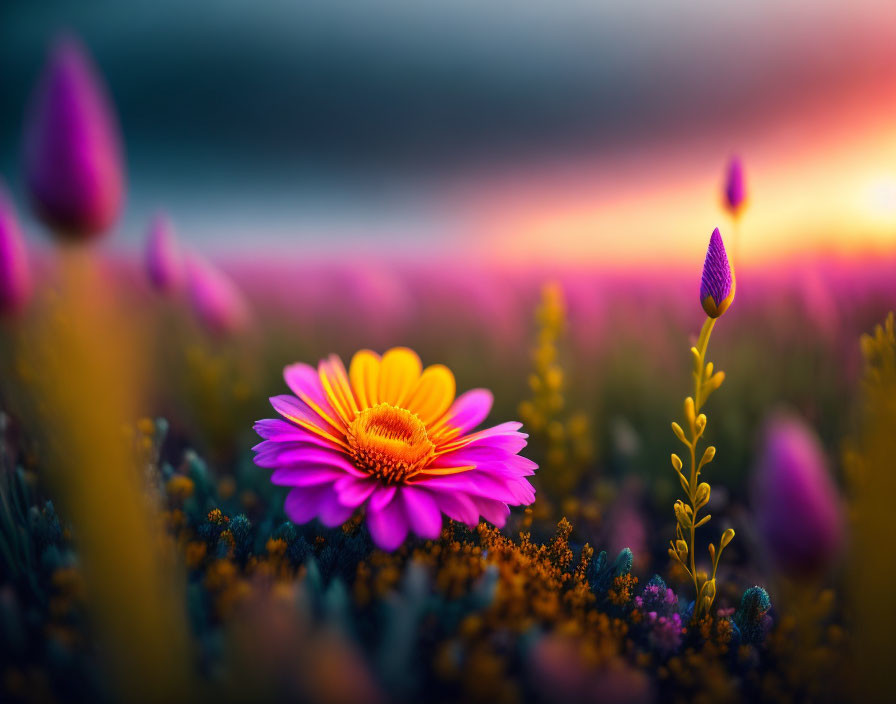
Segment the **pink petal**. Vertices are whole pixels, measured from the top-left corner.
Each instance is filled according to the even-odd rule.
[[[350,518],[354,511],[354,507],[346,506],[339,502],[338,497],[335,493],[329,493],[321,504],[318,517],[322,524],[328,527],[337,527],[344,523]]]
[[[508,422],[456,438],[442,447],[443,450],[448,449],[452,450],[469,446],[485,444],[509,449],[514,446],[518,449],[509,450],[516,453],[526,445],[527,434],[518,432],[522,424],[518,422]]]
[[[504,480],[512,480],[516,481],[532,475],[537,467],[534,463],[518,456],[512,456],[502,460],[485,462],[477,465],[475,471],[481,474],[488,475]],[[517,460],[522,460],[522,462],[517,462]]]
[[[258,435],[265,440],[278,441],[302,441],[311,442],[313,438],[320,438],[311,432],[286,421],[278,419],[264,419],[256,422],[253,428]]]
[[[522,456],[514,456],[508,460],[505,466],[513,470],[520,476],[531,476],[538,468],[538,464]]]
[[[326,497],[334,493],[331,485],[326,484],[317,486],[292,489],[287,496],[284,508],[288,517],[295,523],[306,523],[317,515]]]
[[[408,532],[408,525],[402,501],[393,501],[380,510],[374,510],[369,506],[366,522],[374,542],[379,548],[389,551],[394,550],[402,544]]]
[[[482,497],[473,497],[473,501],[482,517],[487,521],[499,528],[503,527],[510,512],[509,507],[502,502]]]
[[[371,477],[365,478],[358,478],[354,476],[344,476],[335,483],[334,487],[342,504],[347,506],[356,507],[363,503],[376,489],[380,484],[379,480]]]
[[[291,395],[278,395],[269,399],[275,411],[288,420],[305,422],[320,431],[334,437],[339,437],[342,431],[329,424],[326,419],[322,417],[301,400]],[[335,444],[325,438],[320,438],[319,444],[327,446]]]
[[[381,484],[373,494],[370,500],[369,507],[371,511],[378,512],[391,502],[396,492],[397,487],[393,485],[391,486],[382,486]]]
[[[468,447],[489,447],[501,450],[509,454],[516,454],[526,447],[527,443],[527,435],[522,433],[507,433],[478,439],[469,444]]]
[[[259,453],[254,460],[257,467],[274,468],[285,466],[304,467],[332,467],[351,474],[362,477],[367,475],[359,469],[355,465],[347,456],[339,452],[299,443],[279,443],[280,447],[275,446]]]
[[[448,424],[464,433],[468,432],[483,422],[490,412],[493,402],[493,396],[491,392],[485,389],[473,389],[459,396],[448,411],[446,416]]]
[[[273,484],[285,486],[304,487],[329,483],[333,483],[346,476],[342,471],[335,469],[307,468],[280,468],[273,472],[270,479]]]
[[[452,475],[427,477],[418,481],[415,485],[434,491],[463,492],[475,497],[483,497],[514,504],[529,503],[534,499],[534,492],[525,480],[515,481],[485,474],[475,470],[465,472]]]
[[[274,443],[267,441],[253,448],[257,453],[254,459],[255,464],[260,467],[271,468],[288,465],[310,464],[304,459],[307,454],[317,446],[301,442],[294,442]],[[319,462],[316,464],[325,464]]]
[[[484,446],[466,447],[436,457],[430,466],[436,468],[471,466],[477,466],[486,463],[500,462],[509,458],[512,454],[499,448]]]
[[[405,513],[411,528],[418,536],[427,539],[436,539],[441,532],[442,522],[441,513],[438,506],[432,496],[426,491],[410,486],[405,486],[400,489],[399,494],[404,504]]]
[[[264,440],[251,448],[256,454],[265,453],[269,453],[279,449],[300,448],[302,447],[309,448],[314,446],[302,436],[296,436],[300,439],[294,440],[276,441],[268,440]]]
[[[302,363],[295,363],[284,368],[284,379],[291,390],[315,412],[317,408],[331,426],[338,429],[344,429],[344,424],[339,420],[339,416],[332,407],[322,386],[318,372],[312,366]]]
[[[463,493],[452,493],[430,492],[436,502],[440,510],[453,520],[463,523],[471,527],[475,527],[479,521],[479,513],[477,508],[470,497]]]

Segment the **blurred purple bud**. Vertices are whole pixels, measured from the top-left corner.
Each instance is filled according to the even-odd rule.
[[[746,197],[746,193],[742,163],[739,158],[733,156],[728,165],[725,187],[725,204],[727,209],[734,215],[738,215],[745,203]]]
[[[152,286],[160,292],[167,293],[179,290],[183,283],[184,275],[184,266],[183,257],[172,224],[166,215],[159,213],[152,219],[147,236],[145,259],[148,276]]]
[[[813,430],[796,417],[777,413],[766,423],[763,445],[758,464],[754,471],[754,505],[756,509],[758,529],[777,567],[788,574],[812,574],[822,571],[834,561],[843,541],[843,525],[839,494],[829,472],[821,445]]]
[[[186,274],[190,300],[195,313],[201,322],[211,333],[221,335],[233,334],[245,329],[249,320],[249,310],[243,295],[231,279],[211,263],[192,253],[185,258]]]
[[[37,214],[62,237],[73,239],[89,239],[99,235],[110,227],[119,214],[123,196],[123,170],[118,126],[103,84],[80,42],[72,37],[64,37],[55,44],[29,108],[24,135],[24,160],[26,183]]]
[[[734,299],[736,283],[719,230],[715,228],[711,236],[704,264],[700,289],[700,301],[707,315],[713,318],[718,318],[726,311]]]
[[[12,201],[4,185],[0,182],[0,315],[10,315],[20,312],[29,300],[32,288],[31,277],[25,245]]]

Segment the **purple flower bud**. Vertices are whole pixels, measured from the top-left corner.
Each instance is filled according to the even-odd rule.
[[[718,228],[715,228],[711,236],[704,264],[700,290],[700,297],[701,303],[707,315],[713,318],[717,318],[725,312],[734,300],[736,284],[734,275]]]
[[[30,271],[27,258],[27,253],[12,201],[4,185],[0,182],[0,315],[16,314],[22,310],[30,297],[32,288]]]
[[[760,459],[754,471],[754,503],[759,531],[777,567],[790,574],[810,574],[819,572],[833,562],[843,542],[843,525],[839,495],[828,469],[820,443],[814,432],[796,417],[779,414],[767,421]]]
[[[56,43],[28,111],[24,137],[25,175],[28,189],[38,215],[64,238],[89,239],[105,231],[117,218],[123,198],[123,170],[118,126],[103,85],[82,45],[74,38],[66,37]]]
[[[148,233],[145,254],[147,271],[149,279],[154,288],[163,293],[177,291],[182,285],[184,276],[184,266],[182,254],[170,220],[164,214],[158,213],[151,222]]]
[[[249,317],[248,307],[242,294],[231,279],[209,262],[194,254],[189,254],[186,258],[186,272],[190,301],[197,316],[202,323],[211,333],[221,335],[234,334],[244,329],[248,323]]]
[[[734,157],[729,161],[725,186],[725,204],[728,210],[735,216],[739,214],[745,203],[746,197],[746,193],[742,163],[739,158]]]

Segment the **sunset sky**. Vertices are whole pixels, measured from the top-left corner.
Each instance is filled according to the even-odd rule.
[[[582,159],[580,163],[546,167],[521,176],[498,179],[479,190],[482,197],[473,220],[492,236],[496,254],[521,261],[535,257],[541,260],[625,263],[669,261],[699,250],[714,226],[719,226],[731,248],[735,239],[735,225],[720,205],[725,164],[724,135],[707,136],[605,158]],[[747,264],[760,264],[768,258],[808,252],[823,255],[864,255],[896,249],[896,110],[874,97],[847,107],[833,105],[826,115],[799,111],[742,137],[737,152],[745,164],[749,202],[740,224],[737,245],[739,258]]]
[[[749,264],[793,254],[865,254],[896,249],[896,5],[890,0],[709,2],[493,2],[415,3],[403,0],[352,3],[218,3],[216,12],[168,0],[153,4],[6,2],[0,30],[0,171],[25,209],[19,164],[22,115],[49,42],[62,29],[78,33],[95,57],[118,108],[128,156],[129,202],[113,248],[135,249],[154,210],[167,209],[185,240],[208,251],[303,259],[352,253],[366,256],[495,259],[515,265],[542,262],[628,265],[682,261],[703,248],[714,225],[734,244],[718,199],[726,161],[735,153],[744,160],[750,200],[737,244],[739,259]],[[29,221],[29,236],[40,242],[39,226]]]

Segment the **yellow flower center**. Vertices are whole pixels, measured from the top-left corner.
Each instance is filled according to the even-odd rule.
[[[352,458],[359,467],[388,484],[399,483],[418,472],[427,465],[434,455],[435,446],[428,437],[425,425],[415,413],[386,403],[382,403],[361,411],[350,424],[346,432]]]

